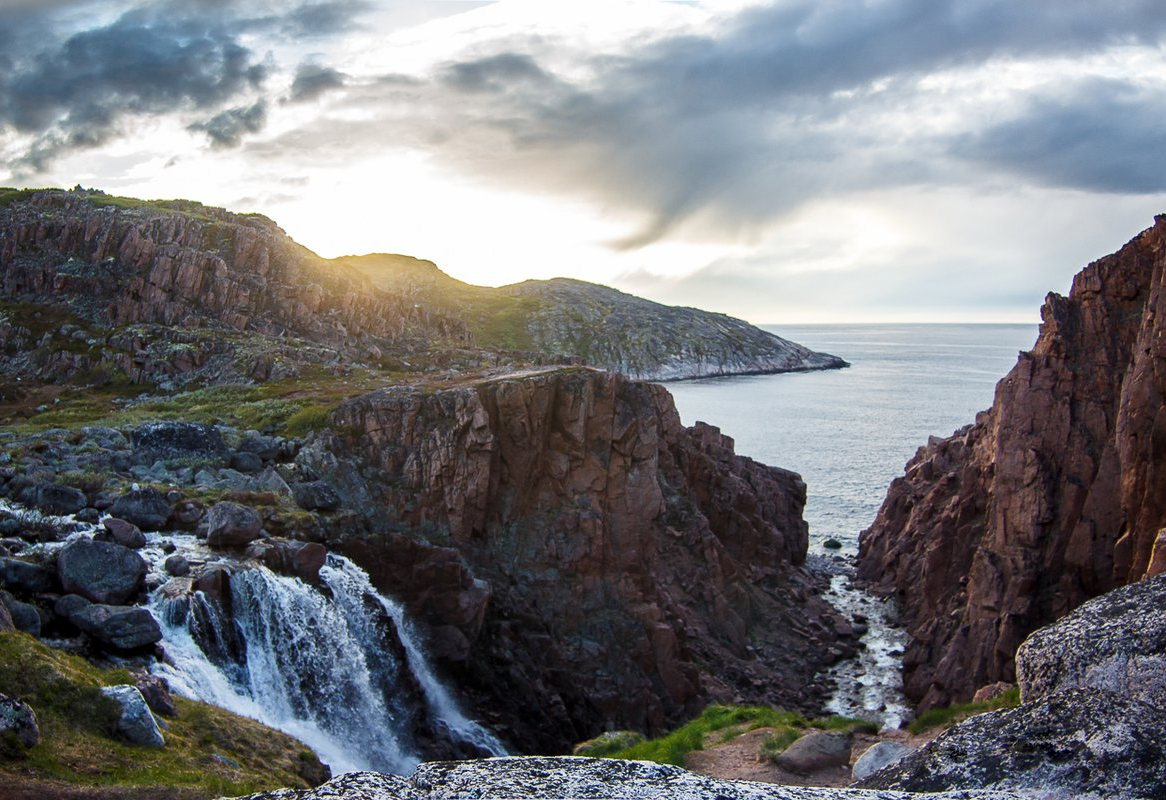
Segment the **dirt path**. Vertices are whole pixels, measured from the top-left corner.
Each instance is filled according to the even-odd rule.
[[[850,767],[830,768],[806,775],[798,775],[781,769],[771,762],[759,760],[758,756],[762,742],[773,730],[769,728],[760,728],[743,734],[723,743],[719,742],[720,733],[713,734],[705,745],[705,749],[687,754],[685,765],[690,770],[719,779],[744,780],[803,787],[845,787],[851,783]],[[919,748],[935,737],[935,733],[913,735],[901,730],[888,730],[877,734],[856,734],[852,746],[851,765],[871,746],[880,741],[894,741]]]

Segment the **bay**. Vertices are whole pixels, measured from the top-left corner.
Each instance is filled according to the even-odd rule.
[[[766,327],[776,334],[814,349],[838,355],[852,364],[849,368],[831,371],[705,379],[667,384],[686,426],[700,420],[716,426],[735,440],[737,453],[800,473],[809,487],[805,517],[810,527],[811,552],[825,552],[823,542],[832,537],[843,544],[843,553],[856,553],[858,534],[871,524],[892,479],[902,474],[905,463],[931,435],[946,436],[975,419],[976,413],[991,406],[995,384],[1014,366],[1019,351],[1031,349],[1038,333],[1037,325],[999,324],[869,324],[861,325],[807,325]]]

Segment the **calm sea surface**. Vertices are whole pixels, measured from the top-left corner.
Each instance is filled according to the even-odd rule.
[[[811,552],[824,552],[820,544],[829,537],[843,542],[846,552],[854,552],[859,532],[871,524],[891,480],[902,473],[904,465],[929,435],[945,436],[973,421],[976,413],[991,406],[996,382],[1015,364],[1018,351],[1031,349],[1037,337],[1036,325],[874,325],[782,326],[767,329],[806,346],[842,357],[853,365],[848,369],[823,372],[710,379],[666,384],[686,425],[702,419],[735,439],[737,453],[801,473],[808,486],[807,520],[810,526]]]

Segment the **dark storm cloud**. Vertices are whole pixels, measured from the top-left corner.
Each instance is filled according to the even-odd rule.
[[[220,148],[236,147],[247,133],[255,133],[263,128],[267,117],[267,103],[262,100],[252,105],[230,108],[216,115],[205,122],[191,125],[189,129],[206,133],[213,147]]]
[[[313,63],[303,63],[298,68],[291,89],[289,101],[294,102],[313,100],[334,89],[342,88],[345,84],[347,76],[343,73],[329,67]]]
[[[1111,80],[1088,80],[1066,85],[1057,85],[1028,98],[1020,114],[983,130],[958,138],[952,145],[953,154],[1048,184],[1103,192],[1126,193],[1166,192],[1166,165],[1161,156],[1166,137],[1166,86],[1153,90]]]
[[[93,6],[95,18],[110,4],[83,0],[64,0],[0,8],[0,132],[23,134],[29,145],[18,163],[26,169],[41,170],[58,157],[76,149],[96,146],[131,132],[134,119],[146,115],[182,114],[194,130],[206,132],[215,147],[238,145],[243,134],[262,130],[268,105],[260,98],[268,72],[277,67],[266,52],[257,53],[242,41],[243,34],[296,40],[334,35],[353,26],[368,4],[359,0],[304,3],[287,10],[266,0],[231,2],[224,0],[169,0],[132,7],[111,23],[85,30],[61,31],[63,8],[75,19],[85,6]],[[322,92],[341,75],[319,66],[314,74],[300,73],[295,89],[302,97]]]

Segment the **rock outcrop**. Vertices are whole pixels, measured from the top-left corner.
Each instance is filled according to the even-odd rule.
[[[1086,799],[1099,798],[1166,798],[1166,711],[1104,691],[1074,688],[1015,708],[976,716],[950,729],[923,749],[858,783],[861,788],[892,789],[921,792],[972,789],[1045,792],[1042,796]]]
[[[401,600],[436,636],[445,665],[474,699],[475,707],[514,747],[527,752],[563,751],[609,726],[657,732],[715,700],[761,702],[816,711],[826,687],[813,679],[817,671],[851,650],[834,611],[813,595],[814,578],[802,569],[808,534],[801,514],[806,489],[798,476],[733,454],[732,441],[707,424],[684,429],[666,390],[606,372],[579,368],[551,370],[442,390],[398,386],[348,401],[332,412],[333,431],[299,453],[301,470],[329,475],[347,508],[364,510],[371,533],[341,538],[333,545],[362,565],[381,590]]]
[[[1088,688],[1116,693],[1166,710],[1166,575],[1161,575],[1111,591],[1088,602],[1057,622],[1031,634],[1016,652],[1017,677],[1022,700],[1030,702],[1067,689]]]
[[[1048,797],[1035,792],[995,791],[910,794],[905,792],[793,787],[712,779],[675,767],[644,762],[572,757],[540,758],[531,757],[421,764],[409,778],[372,773],[348,773],[310,791],[281,790],[254,794],[238,800],[428,800],[469,797],[500,800],[504,798],[622,800],[668,797],[672,800],[870,800],[971,800],[1009,800],[1026,797]]]
[[[561,361],[570,359],[644,380],[671,380],[724,375],[768,373],[843,368],[847,362],[834,356],[813,351],[734,318],[693,308],[666,306],[600,285],[572,279],[531,280],[494,289],[467,284],[446,276],[433,263],[398,255],[377,254],[340,260],[361,271],[384,290],[405,294],[415,301],[465,320],[479,346],[494,349],[528,351],[539,360]]]
[[[1161,470],[1166,411],[1166,217],[1157,217],[1155,224],[1114,254],[1091,264],[1076,276],[1068,298],[1050,293],[1042,310],[1043,322],[1038,340],[997,387],[993,407],[949,439],[931,441],[907,464],[905,476],[894,481],[872,527],[861,537],[858,574],[878,588],[901,598],[905,624],[912,638],[904,659],[906,693],[924,708],[969,698],[982,684],[1015,680],[1013,655],[1027,634],[1109,589],[1166,570],[1166,472]]]

